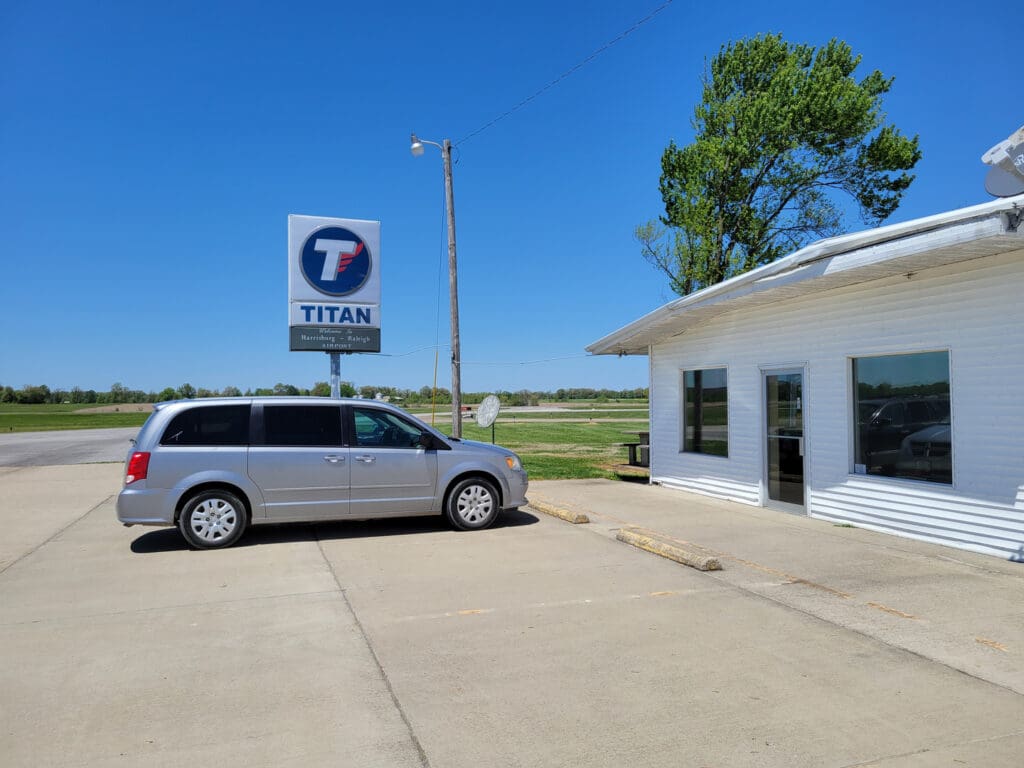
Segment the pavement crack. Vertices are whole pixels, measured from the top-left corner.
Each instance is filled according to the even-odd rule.
[[[874,758],[869,760],[844,765],[840,768],[867,768],[871,767],[878,768],[892,760],[901,760],[905,758],[928,754],[938,749],[948,749],[960,746],[989,743],[1011,738],[1016,738],[1024,734],[1020,729],[1010,732],[940,744],[933,745],[923,748],[906,752],[892,754]]]
[[[319,536],[319,532],[315,530],[317,546],[324,561],[330,572],[339,593],[354,621],[383,682],[394,706],[407,730],[410,739],[416,751],[422,768],[430,768],[430,761],[420,741],[417,736],[410,720],[401,703],[386,671],[359,616],[353,606],[339,580],[335,568],[323,550],[322,541]]]
[[[49,543],[54,540],[70,528],[101,507],[116,497],[113,493],[76,518],[69,522],[46,539],[22,554],[0,569],[1,574],[26,558],[30,556]]]

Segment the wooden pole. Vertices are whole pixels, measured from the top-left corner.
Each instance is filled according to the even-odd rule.
[[[451,329],[452,398],[452,436],[460,439],[462,434],[461,419],[461,371],[457,274],[456,237],[451,157],[451,141],[445,138],[442,149],[444,164],[447,216]]]

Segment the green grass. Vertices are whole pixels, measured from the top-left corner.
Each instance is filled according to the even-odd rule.
[[[141,426],[148,417],[148,413],[126,412],[101,413],[82,411],[93,406],[76,404],[38,405],[2,404],[0,408],[0,433],[126,427]]]
[[[627,422],[609,423],[521,421],[511,424],[498,421],[495,430],[495,439],[498,444],[515,451],[520,455],[531,479],[605,478],[614,479],[630,472],[617,469],[626,462],[626,449],[619,444],[636,440],[636,432],[648,429],[647,423]],[[463,423],[463,435],[466,439],[491,442],[491,428],[483,429],[471,423]]]
[[[612,411],[568,410],[563,412],[512,412],[502,411],[498,418],[498,423],[517,423],[525,421],[553,421],[566,420],[581,421],[611,419],[621,420],[628,419],[636,419],[647,420],[647,410],[625,411]],[[410,411],[421,419],[429,422],[430,414],[429,410],[425,412],[419,411]],[[438,415],[442,415],[450,421],[450,408],[446,411],[437,411]],[[463,423],[469,423],[468,419]]]

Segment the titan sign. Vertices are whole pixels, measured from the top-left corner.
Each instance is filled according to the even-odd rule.
[[[290,347],[292,351],[380,352],[380,222],[289,215],[289,313]]]

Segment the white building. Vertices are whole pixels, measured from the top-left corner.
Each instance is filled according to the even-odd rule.
[[[592,354],[649,355],[651,403],[650,468],[653,483],[1024,561],[1024,195],[912,221],[821,241],[766,266],[669,303],[587,347]]]

